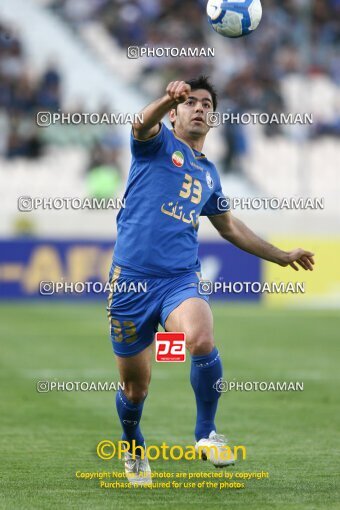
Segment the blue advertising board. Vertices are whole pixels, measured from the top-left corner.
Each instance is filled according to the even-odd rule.
[[[104,299],[107,295],[107,282],[114,244],[112,241],[84,240],[24,239],[0,240],[0,299],[30,299],[34,298],[47,299]],[[221,289],[211,294],[212,298],[233,301],[245,300],[256,301],[262,299],[260,294],[245,292],[223,292],[222,287],[231,282],[256,282],[261,281],[261,262],[258,258],[241,251],[231,244],[222,242],[204,242],[200,244],[199,254],[202,265],[203,280],[219,282]],[[71,292],[70,281],[74,284]],[[55,293],[56,284],[60,285]]]

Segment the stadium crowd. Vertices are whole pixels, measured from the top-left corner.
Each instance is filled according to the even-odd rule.
[[[52,62],[41,75],[34,73],[29,67],[23,42],[18,34],[13,32],[11,28],[2,22],[0,28],[0,155],[8,159],[20,157],[27,158],[36,158],[42,155],[44,145],[52,140],[56,143],[86,144],[89,150],[89,159],[86,176],[90,195],[106,198],[120,183],[121,171],[119,163],[119,151],[121,147],[121,140],[107,129],[95,128],[84,138],[84,132],[71,126],[62,126],[59,130],[53,126],[49,135],[49,130],[41,130],[37,124],[37,112],[56,112],[62,109],[62,78],[56,66]],[[77,105],[77,111],[81,112],[81,105]]]
[[[215,58],[146,58],[135,84],[148,95],[153,91],[162,89],[166,83],[180,76],[184,79],[203,73],[211,75],[217,86],[223,108],[238,113],[254,110],[267,113],[279,113],[285,111],[285,103],[281,88],[281,79],[290,73],[325,74],[340,86],[340,59],[338,50],[340,43],[340,0],[316,0],[312,3],[306,0],[262,0],[264,14],[260,29],[250,36],[233,41],[226,41],[226,55],[218,51]],[[151,47],[212,47],[216,39],[212,29],[208,25],[205,12],[206,0],[102,0],[49,0],[49,6],[75,28],[95,20],[100,22],[125,52],[129,45],[147,45]],[[55,66],[51,65],[42,76],[33,76],[28,70],[22,41],[1,23],[0,28],[0,123],[2,127],[0,138],[0,152],[9,158],[18,156],[36,157],[41,151],[41,142],[36,127],[29,120],[38,111],[57,111],[61,104],[61,77]],[[225,126],[229,152],[226,157],[229,167],[246,149],[247,142],[241,126]],[[335,118],[333,123],[316,127],[312,136],[320,136],[324,134],[339,135],[339,119]],[[265,131],[268,136],[280,134],[278,126],[270,126]],[[98,155],[98,143],[92,150]]]
[[[21,39],[5,24],[1,23],[0,28],[0,120],[1,125],[0,138],[0,153],[9,158],[20,156],[31,158],[37,157],[41,152],[42,145],[39,136],[36,124],[32,121],[38,111],[56,111],[60,106],[60,83],[61,79],[58,70],[52,65],[40,76],[33,75],[30,71]]]
[[[250,36],[226,43],[226,55],[219,52],[216,58],[147,58],[135,83],[147,95],[152,95],[170,81],[179,77],[185,80],[201,73],[211,75],[217,85],[223,109],[236,113],[255,111],[267,113],[280,113],[285,111],[285,102],[281,88],[281,78],[293,73],[320,74],[329,76],[336,84],[340,85],[340,22],[340,0],[262,0],[263,16],[260,29]],[[51,0],[54,9],[76,27],[94,20],[100,21],[124,51],[128,46],[171,47],[212,47],[215,41],[212,28],[208,25],[206,15],[206,0],[150,0],[146,2],[139,0],[87,0]],[[229,147],[224,167],[237,169],[237,161],[247,150],[247,140],[243,127],[225,125],[225,134]],[[326,125],[316,125],[310,133],[314,138],[325,134],[340,135],[339,120],[335,113],[334,121]],[[264,129],[267,136],[277,136],[283,131],[276,125],[270,125]]]
[[[336,48],[340,43],[340,0],[316,0],[312,3],[308,0],[262,0],[263,12],[261,27],[251,38],[243,38],[238,41],[234,62],[228,63],[225,76],[237,74],[237,64],[241,71],[245,66],[252,65],[252,73],[256,79],[256,73],[277,79],[290,72],[299,72],[303,68],[299,56],[299,48],[306,35],[307,25],[310,25],[311,54],[307,72],[319,72],[326,73],[338,83],[340,82],[340,68]],[[76,26],[95,19],[101,21],[115,40],[124,48],[131,45],[168,46],[183,47],[187,46],[200,47],[209,45],[209,27],[206,20],[206,0],[150,0],[146,3],[142,0],[51,0],[55,9]],[[169,65],[172,73],[178,72],[172,62],[162,62],[162,67]],[[191,75],[191,65],[186,62],[183,71]]]

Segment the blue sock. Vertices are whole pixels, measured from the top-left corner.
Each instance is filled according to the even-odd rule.
[[[144,403],[145,398],[142,402],[135,404],[128,399],[122,390],[119,390],[116,394],[116,407],[123,431],[122,440],[130,442],[134,439],[136,442],[136,446],[144,446],[144,438],[141,432],[139,424],[141,419]]]
[[[190,380],[196,398],[197,414],[195,432],[197,442],[202,438],[207,438],[212,430],[216,430],[214,421],[219,397],[220,393],[213,387],[217,380],[222,377],[222,363],[217,349],[215,346],[213,350],[209,355],[202,355],[192,356]]]

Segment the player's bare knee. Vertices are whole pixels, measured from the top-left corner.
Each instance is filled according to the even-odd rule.
[[[141,402],[146,398],[148,391],[148,385],[140,383],[130,382],[125,382],[124,391],[124,393],[128,399],[130,401],[135,404],[137,404]]]
[[[191,355],[204,355],[209,354],[213,350],[214,346],[214,341],[212,336],[210,332],[206,332],[202,331],[203,332],[197,332],[186,336],[186,345]]]

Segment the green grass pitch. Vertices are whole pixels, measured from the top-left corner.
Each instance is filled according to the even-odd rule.
[[[217,423],[219,432],[224,433],[236,444],[244,444],[247,449],[247,459],[229,469],[236,471],[270,471],[269,480],[248,480],[245,489],[168,490],[132,489],[100,489],[97,480],[85,481],[75,479],[75,471],[101,471],[122,470],[122,463],[116,460],[104,461],[95,456],[96,444],[103,439],[119,440],[120,434],[114,406],[114,394],[107,392],[63,392],[37,393],[35,385],[38,380],[80,381],[116,381],[117,375],[108,335],[105,304],[22,303],[0,306],[1,368],[1,509],[170,509],[225,508],[236,509],[339,509],[339,418],[340,400],[339,385],[340,311],[316,310],[272,310],[256,306],[213,305],[215,321],[215,338],[223,359],[225,378],[243,381],[297,380],[304,382],[304,392],[230,392],[221,396]],[[148,444],[192,444],[195,412],[193,397],[189,381],[189,360],[185,363],[154,364],[152,383],[144,409],[142,428]],[[212,466],[201,461],[159,461],[151,463],[152,470],[177,472],[214,471]]]

